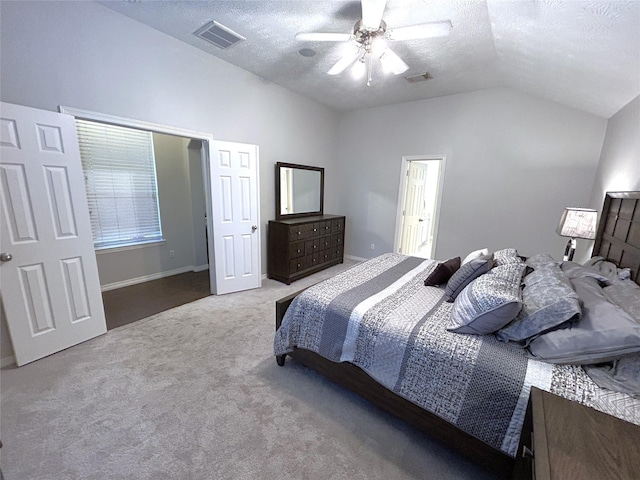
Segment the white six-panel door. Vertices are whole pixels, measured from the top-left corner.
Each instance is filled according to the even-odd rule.
[[[260,258],[260,234],[258,168],[258,147],[255,145],[216,141],[210,144],[210,173],[211,209],[213,220],[213,241],[215,264],[215,269],[210,269],[211,284],[215,286],[215,293],[221,294],[261,287]]]
[[[0,107],[0,195],[1,200],[0,245],[3,260],[0,264],[0,290],[17,365],[22,365],[107,332],[95,255],[74,118],[68,115],[3,103]]]

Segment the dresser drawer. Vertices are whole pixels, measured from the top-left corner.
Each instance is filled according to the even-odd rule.
[[[321,249],[320,245],[322,241],[318,238],[314,239],[305,241],[305,251],[307,255],[309,255],[314,253],[318,253]]]
[[[332,222],[333,221],[330,220],[326,221],[320,222],[320,232],[318,232],[322,235],[325,235],[331,233],[332,229]]]
[[[290,260],[289,265],[289,274],[293,274],[305,269],[305,262],[304,257],[294,259]]]
[[[332,220],[332,226],[331,224],[332,233],[335,233],[344,231],[344,220],[342,219],[334,219],[336,220]]]
[[[302,240],[313,237],[313,224],[302,224],[300,225],[294,225],[289,228],[289,241],[292,242]]]
[[[300,242],[295,242],[290,244],[289,247],[289,257],[292,258],[297,258],[305,255],[305,242],[303,241],[298,241]]]
[[[320,263],[324,263],[328,262],[333,259],[332,258],[332,253],[330,249],[322,250],[319,254],[319,259]]]
[[[319,249],[321,250],[325,250],[331,247],[332,245],[332,240],[330,235],[327,235],[319,238]]]

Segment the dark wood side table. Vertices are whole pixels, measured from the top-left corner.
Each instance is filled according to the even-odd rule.
[[[630,423],[569,400],[533,387],[516,460],[514,478],[534,478],[538,480],[603,480],[607,479],[624,480],[640,480],[640,426]]]

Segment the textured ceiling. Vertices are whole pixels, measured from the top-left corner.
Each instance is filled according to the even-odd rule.
[[[109,8],[306,97],[333,108],[344,111],[447,95],[500,86],[510,87],[608,118],[640,93],[640,0],[587,1],[577,0],[388,0],[383,18],[389,28],[449,19],[454,27],[448,37],[394,42],[391,47],[411,68],[398,77],[374,70],[372,86],[367,87],[364,80],[354,80],[348,72],[331,77],[325,73],[341,56],[343,43],[295,41],[294,33],[313,31],[350,33],[361,14],[360,1],[326,1],[304,0],[276,1],[172,1],[126,0],[98,2]],[[219,49],[192,34],[212,19],[243,35],[247,39],[226,50]],[[411,84],[403,77],[426,72],[433,76],[433,80]],[[311,48],[318,53],[312,58],[297,53],[302,48]]]

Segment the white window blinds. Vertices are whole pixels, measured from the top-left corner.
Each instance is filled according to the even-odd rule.
[[[95,249],[108,248],[139,244],[162,240],[162,234],[158,203],[156,173],[152,133],[147,131],[83,120],[76,119],[77,129],[94,240]]]

